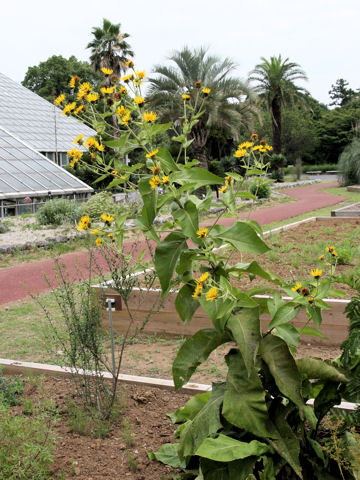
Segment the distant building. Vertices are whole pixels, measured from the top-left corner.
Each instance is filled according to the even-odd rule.
[[[41,203],[46,199],[55,197],[76,198],[87,196],[94,190],[61,167],[68,163],[67,151],[74,147],[73,140],[80,133],[87,137],[95,135],[95,131],[73,118],[62,115],[61,110],[36,94],[0,73],[0,217],[19,214],[30,209],[27,205],[31,204],[32,211],[36,211],[36,204]]]

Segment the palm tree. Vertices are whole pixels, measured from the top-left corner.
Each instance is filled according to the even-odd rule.
[[[189,104],[194,107],[197,99],[204,95],[202,91],[203,86],[211,90],[204,104],[204,113],[189,135],[193,155],[200,163],[203,168],[207,168],[207,144],[211,131],[214,126],[236,139],[241,125],[248,126],[256,110],[255,105],[255,94],[247,83],[229,75],[235,68],[235,64],[228,58],[222,60],[215,56],[208,55],[206,49],[202,48],[192,51],[187,46],[180,51],[175,51],[169,58],[174,64],[170,66],[155,65],[154,72],[157,76],[149,79],[150,84],[148,101],[152,107],[156,109],[162,120],[165,121],[176,118],[175,126],[180,124],[180,118],[183,114],[183,105],[182,94],[190,94]],[[201,102],[197,101],[197,109]]]
[[[256,89],[260,95],[267,103],[272,119],[272,143],[274,154],[280,154],[282,149],[281,134],[282,107],[302,98],[300,93],[307,93],[305,89],[294,84],[297,79],[307,80],[307,76],[297,63],[290,62],[288,58],[284,59],[280,55],[277,57],[270,57],[270,61],[261,56],[262,63],[258,64],[250,74],[249,80],[258,82]]]
[[[94,27],[92,31],[94,38],[87,46],[91,51],[90,61],[95,71],[99,71],[103,67],[112,69],[116,75],[121,75],[121,72],[126,71],[125,62],[129,57],[134,56],[134,52],[131,50],[131,46],[124,40],[130,36],[126,33],[122,34],[120,31],[120,24],[113,24],[108,20],[104,18],[102,27]]]

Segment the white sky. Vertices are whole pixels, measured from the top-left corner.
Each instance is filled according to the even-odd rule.
[[[91,37],[92,27],[101,25],[103,16],[113,23],[121,23],[121,31],[130,34],[129,42],[135,52],[135,64],[140,69],[145,68],[149,74],[154,63],[164,63],[171,52],[186,45],[195,48],[203,45],[209,47],[210,53],[223,57],[228,56],[239,65],[236,75],[245,79],[250,70],[264,57],[280,54],[301,65],[310,80],[304,85],[316,99],[329,104],[328,91],[338,78],[345,78],[353,89],[360,88],[358,42],[359,34],[360,0],[234,0],[179,0],[140,0],[129,2],[118,0],[14,0],[10,1],[0,0],[0,71],[18,82],[22,81],[29,66],[37,65],[54,54],[66,57],[73,55],[82,60],[88,60],[89,53],[85,48]]]

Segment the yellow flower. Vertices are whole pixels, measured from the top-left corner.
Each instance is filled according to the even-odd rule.
[[[128,125],[129,122],[131,118],[131,114],[130,110],[126,110],[126,113],[122,116],[121,121],[122,124],[124,125]]]
[[[234,157],[239,158],[241,158],[245,156],[246,152],[246,150],[244,149],[238,149],[237,151],[236,149],[236,153],[235,151]]]
[[[101,70],[105,75],[111,75],[113,72],[113,70],[105,67],[102,67]]]
[[[195,288],[194,292],[192,296],[194,298],[198,298],[200,293],[201,293],[202,289],[203,289],[202,284],[198,283]]]
[[[101,93],[106,94],[110,94],[114,93],[115,89],[115,86],[110,86],[112,87],[101,87],[100,89]]]
[[[140,96],[136,96],[134,99],[134,101],[137,105],[141,106],[145,103],[145,99],[144,98]]]
[[[311,296],[308,297],[308,301],[311,305],[314,301],[314,298]]]
[[[251,139],[255,141],[258,139],[258,134],[254,133],[251,134]]]
[[[108,237],[112,239],[113,238],[113,234],[111,233],[110,233],[106,235],[108,236]]]
[[[96,102],[100,97],[98,93],[89,93],[88,95],[87,93],[86,99],[87,101],[92,102]]]
[[[95,235],[100,232],[99,228],[94,228],[96,229],[93,229],[90,233],[94,235]]]
[[[208,231],[208,229],[206,228],[202,228],[200,229],[195,233],[197,234],[198,238],[206,238]]]
[[[331,254],[333,257],[337,257],[338,255],[336,251],[334,249],[331,253]]]
[[[123,105],[121,105],[117,108],[117,112],[119,116],[125,115],[125,114],[127,111]]]
[[[316,269],[311,270],[311,275],[316,279],[320,278],[320,277],[322,274],[323,273],[322,270],[316,268]]]
[[[208,292],[207,292],[205,296],[207,301],[214,301],[217,297],[218,293],[218,289],[215,287],[211,287],[213,288],[210,288]]]
[[[128,90],[127,89],[126,87],[122,86],[121,86],[119,90],[120,93],[122,94],[126,94]]]
[[[205,273],[201,275],[198,279],[195,279],[195,281],[198,285],[199,283],[203,284],[205,283],[209,276],[209,272],[205,272]]]
[[[121,78],[122,81],[126,83],[130,81],[132,78],[133,80],[134,75],[132,73],[128,75]]]
[[[151,112],[144,112],[143,117],[144,121],[151,123],[151,122],[155,122],[157,118],[157,114],[155,112],[149,111]]]
[[[156,175],[152,177],[149,181],[149,183],[152,189],[155,189],[160,183],[160,178]]]
[[[258,146],[254,146],[253,151],[258,151],[262,148],[264,148],[260,145],[256,145]]]
[[[73,159],[75,159],[77,160],[83,156],[83,152],[75,147],[70,150],[67,151],[68,156]]]
[[[206,96],[210,94],[211,89],[206,87],[203,87],[202,89],[202,93]]]
[[[245,142],[244,142],[238,145],[238,150],[246,149],[250,148],[255,144],[252,142],[247,141]]]
[[[85,111],[85,107],[84,105],[80,105],[74,112],[75,115],[78,115],[81,111]]]
[[[293,288],[292,286],[292,291],[297,292],[299,291],[302,286],[302,283],[301,282],[297,283]]]
[[[228,185],[227,185],[223,186],[223,187],[219,189],[220,194],[221,193],[225,192],[228,188]]]
[[[159,173],[160,169],[160,165],[156,164],[152,167],[149,167],[150,171],[155,175]]]
[[[330,253],[335,250],[335,247],[333,246],[328,246],[330,247],[326,247],[326,251],[328,251]]]
[[[96,242],[95,242],[97,246],[100,246],[102,243],[102,241],[100,237],[97,237]]]
[[[111,174],[112,173],[114,175],[118,175],[118,171],[116,170],[112,170]]]
[[[146,71],[144,70],[140,70],[142,71],[136,71],[136,76],[140,79],[141,79],[145,78],[146,74]]]
[[[324,258],[324,254],[323,254],[319,256],[319,260],[323,260]]]
[[[72,168],[74,168],[77,162],[78,162],[78,158],[75,158],[75,157],[69,162],[69,166]]]
[[[65,95],[63,94],[59,95],[54,101],[55,105],[57,106],[62,103],[63,103],[63,102],[65,99]]]
[[[132,59],[128,59],[125,63],[125,65],[127,68],[131,68],[133,65],[133,61]]]
[[[74,89],[75,88],[77,83],[80,79],[81,78],[77,75],[73,75],[75,76],[71,76],[71,78],[69,82],[69,85],[71,89]]]
[[[156,149],[146,154],[146,158],[151,158],[155,156],[159,151],[160,150]]]
[[[82,231],[82,230],[86,230],[90,227],[91,221],[90,223],[90,219],[88,215],[84,215],[86,216],[82,216],[78,223],[77,230]]]
[[[120,175],[121,180],[122,179],[126,179],[127,178],[126,175],[122,174],[123,175]]]
[[[77,103],[73,102],[72,103],[65,105],[64,110],[63,108],[62,114],[65,115],[70,112],[74,110],[76,108],[76,104]]]
[[[165,184],[169,182],[169,177],[167,176],[162,176],[162,179],[161,180],[163,184]]]
[[[88,137],[84,142],[85,147],[89,149],[96,149],[96,148],[98,144],[97,140],[93,137]]]
[[[110,215],[104,214],[103,215],[102,213],[101,218],[104,222],[104,223],[109,224],[109,223],[114,221],[114,217]]]
[[[82,145],[80,144],[84,143],[82,141],[84,136],[82,135],[84,134],[79,134],[73,141],[73,143],[78,144]]]
[[[87,94],[87,93],[91,91],[93,87],[91,85],[89,82],[84,82],[79,86],[79,90],[77,95],[77,99],[80,100],[84,98]]]
[[[183,100],[189,100],[190,99],[190,95],[185,93],[183,94],[181,95],[183,96],[181,96]]]
[[[273,149],[273,147],[269,145],[266,144],[265,147],[266,151],[272,151]]]

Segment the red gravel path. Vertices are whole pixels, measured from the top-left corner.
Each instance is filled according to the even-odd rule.
[[[17,300],[25,298],[30,292],[34,294],[44,292],[50,289],[44,278],[44,272],[50,280],[52,284],[56,283],[52,259],[47,259],[2,269],[0,269],[0,305]],[[334,205],[347,199],[345,197],[324,193],[321,189],[336,186],[338,182],[333,182],[325,184],[319,184],[298,188],[282,190],[285,193],[298,200],[273,207],[264,208],[255,212],[251,213],[250,218],[257,221],[262,225],[286,219],[324,207]],[[61,260],[69,274],[69,279],[74,280],[78,278],[77,271],[86,276],[88,257],[87,253],[81,253],[77,252],[68,254],[62,256]],[[226,225],[231,225],[234,220],[230,218],[223,218],[220,223]],[[140,252],[145,246],[145,242],[139,242],[138,246]]]

